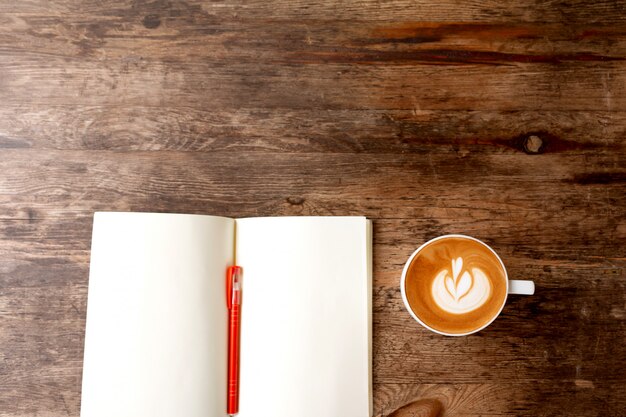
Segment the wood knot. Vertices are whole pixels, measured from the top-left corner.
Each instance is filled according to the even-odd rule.
[[[34,209],[30,208],[28,208],[27,207],[26,212],[28,219],[28,221],[31,223],[37,220],[37,213]]]
[[[154,29],[160,26],[161,22],[161,21],[158,15],[151,14],[145,16],[142,22],[144,27],[148,28],[149,29]]]
[[[525,138],[523,143],[523,147],[524,151],[528,154],[537,154],[542,153],[544,146],[543,140],[539,136],[535,135],[530,135]]]
[[[286,200],[289,204],[294,205],[303,205],[305,201],[305,199],[300,197],[288,197]]]

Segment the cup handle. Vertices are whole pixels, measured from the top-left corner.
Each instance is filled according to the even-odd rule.
[[[531,295],[533,295],[535,291],[535,285],[533,281],[525,280],[509,280],[509,285],[508,294]]]

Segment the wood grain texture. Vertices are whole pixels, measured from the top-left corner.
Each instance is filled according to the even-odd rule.
[[[525,143],[533,134],[542,140],[538,153],[602,154],[622,151],[626,145],[626,112],[507,111],[385,110],[297,110],[249,108],[226,111],[197,110],[185,107],[105,106],[85,106],[5,105],[0,108],[0,148],[27,148],[69,150],[155,151],[160,150],[212,152],[216,151],[321,152],[344,153],[458,153],[462,155],[473,151],[491,154],[526,152]]]
[[[374,221],[374,412],[380,417],[413,400],[430,399],[441,402],[445,416],[625,416],[626,260],[626,7],[625,1],[503,2],[323,0],[224,1],[30,0],[0,3],[0,417],[78,416],[92,215],[96,209],[218,214],[232,217],[286,215],[366,215]],[[397,282],[405,260],[425,240],[446,233],[465,233],[485,240],[501,254],[512,278],[535,280],[538,292],[532,297],[511,297],[500,318],[479,334],[461,338],[444,338],[421,329],[404,310]]]
[[[0,32],[3,54],[7,59],[0,61],[0,93],[5,104],[175,107],[181,105],[198,110],[217,110],[247,108],[282,109],[375,109],[525,111],[611,111],[625,108],[626,90],[623,60],[626,47],[626,25],[589,25],[572,29],[568,23],[451,23],[402,21],[391,24],[319,20],[262,20],[220,19],[200,8],[176,3],[179,8],[169,20],[134,7],[123,15],[85,21],[85,15],[65,16],[6,14]]]
[[[265,19],[269,17],[281,19],[349,20],[368,21],[396,21],[403,20],[426,21],[458,21],[479,22],[488,21],[559,22],[577,24],[621,23],[626,20],[623,14],[623,4],[617,1],[601,0],[590,2],[575,0],[568,2],[522,0],[508,6],[494,0],[464,2],[457,0],[443,0],[435,3],[427,0],[398,0],[382,2],[373,2],[365,0],[348,0],[338,3],[331,0],[312,2],[304,0],[276,0],[270,3],[259,0],[214,1],[210,2],[199,0],[106,0],[85,0],[78,3],[71,0],[56,0],[48,2],[37,0],[26,0],[14,3],[6,2],[0,3],[0,11],[25,14],[66,15],[76,14],[83,18],[94,17],[107,17],[142,16],[148,14],[178,18],[192,19],[198,14],[205,13],[216,18]]]

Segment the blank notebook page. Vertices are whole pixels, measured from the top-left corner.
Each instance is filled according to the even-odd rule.
[[[226,414],[227,312],[225,302],[225,270],[233,261],[234,221],[226,218],[194,215],[143,213],[96,213],[94,217],[83,377],[81,417],[222,417]]]
[[[241,356],[240,417],[365,417],[371,415],[370,345],[371,311],[371,250],[369,222],[364,217],[284,217],[280,218],[256,218],[237,220],[236,261],[244,270],[243,285]]]

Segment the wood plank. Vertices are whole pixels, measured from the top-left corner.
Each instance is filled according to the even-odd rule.
[[[131,2],[124,0],[85,0],[78,4],[70,0],[43,1],[39,0],[26,0],[20,2],[0,4],[0,11],[6,13],[35,14],[79,14],[86,17],[129,15],[141,20],[148,16],[157,16],[160,20],[170,17],[192,19],[199,15],[213,16],[216,20],[227,18],[252,19],[266,19],[270,16],[277,19],[322,19],[337,20],[398,21],[419,19],[429,21],[497,21],[564,22],[572,25],[581,24],[620,23],[625,21],[623,1],[600,0],[592,2],[576,1],[567,3],[555,1],[538,2],[531,0],[523,0],[506,4],[493,0],[466,2],[455,0],[445,0],[434,2],[423,0],[397,0],[384,2],[357,0],[337,2],[330,0],[311,2],[304,0],[279,0],[268,2],[257,0],[248,1],[238,0],[234,1],[172,0],[137,1]]]
[[[6,16],[0,34],[0,69],[3,73],[0,90],[6,104],[109,106],[174,106],[182,103],[197,110],[242,108],[339,109],[489,110],[563,111],[568,110],[611,111],[623,108],[626,101],[626,26],[583,25],[574,30],[567,24],[397,22],[393,24],[307,21],[263,21],[217,20],[211,15],[200,15],[197,19],[175,18],[167,24],[147,28],[131,15],[112,16],[97,24],[78,15],[68,20],[55,16],[25,16],[11,14]]]
[[[217,20],[212,16],[177,17],[158,22],[158,26],[153,27],[131,15],[108,16],[95,22],[80,15],[24,15],[11,13],[3,15],[0,31],[0,52],[7,56],[82,58],[89,58],[101,61],[121,60],[128,63],[136,60],[146,64],[163,61],[170,63],[272,63],[279,64],[324,62],[339,63],[420,63],[434,65],[471,63],[493,65],[524,63],[566,63],[608,61],[623,61],[626,50],[626,24],[613,25],[584,24],[573,27],[566,23],[507,23],[400,21],[386,23],[341,21],[256,19],[246,20],[228,18]]]
[[[626,112],[607,112],[526,111],[512,112],[501,111],[359,110],[289,110],[254,108],[227,110],[201,110],[184,107],[96,106],[2,105],[0,109],[0,148],[24,148],[82,150],[151,151],[168,150],[208,152],[221,151],[237,152],[258,150],[288,152],[389,153],[502,153],[533,152],[528,146],[530,136],[537,136],[542,142],[535,152],[552,153],[600,154],[623,151],[626,147]]]
[[[208,64],[179,63],[171,64],[164,62],[152,64],[133,59],[127,62],[69,61],[52,57],[43,62],[29,58],[12,57],[0,63],[3,77],[0,81],[0,94],[7,105],[42,105],[171,106],[182,105],[197,109],[209,110],[249,107],[304,109],[359,109],[472,110],[609,111],[626,108],[626,65],[614,62],[582,63],[556,67],[552,64],[523,64],[494,66],[487,71],[481,64],[451,65],[422,65],[416,62],[382,65],[326,62],[323,57],[312,57],[307,65],[279,65],[259,63],[253,72],[247,64],[220,67]]]
[[[433,208],[439,209],[432,227],[447,217],[445,211],[451,208],[465,209],[470,217],[514,221],[518,214],[525,218],[539,212],[558,223],[594,234],[585,220],[603,215],[610,220],[616,233],[625,233],[616,220],[624,203],[625,160],[619,153],[578,156],[557,153],[533,155],[523,153],[483,155],[479,153],[454,152],[447,154],[307,154],[250,152],[244,153],[219,152],[200,154],[173,151],[121,153],[104,151],[58,151],[7,149],[0,152],[0,218],[27,218],[45,216],[63,217],[74,211],[114,209],[121,210],[167,210],[173,207],[182,212],[205,212],[209,207],[226,215],[247,216],[291,213],[336,215],[358,213],[374,218],[426,218]],[[565,224],[561,214],[572,211],[572,216]],[[241,163],[246,165],[245,175],[241,174]]]

